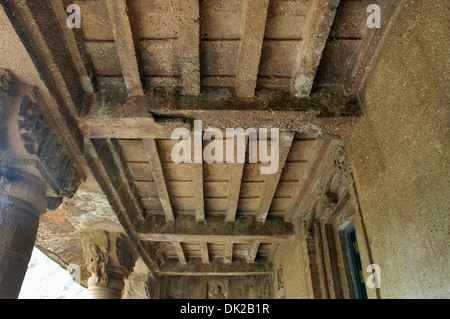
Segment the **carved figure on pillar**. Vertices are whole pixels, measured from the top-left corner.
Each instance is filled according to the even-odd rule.
[[[108,278],[107,271],[106,267],[108,262],[108,255],[102,252],[98,245],[94,244],[90,246],[91,254],[90,261],[87,269],[92,275],[88,282],[89,285],[108,285]]]
[[[111,233],[104,230],[94,230],[81,233],[82,242],[88,271],[92,274],[88,281],[88,299],[120,299],[122,295],[122,291],[124,287],[124,279],[128,277],[132,272],[137,256],[133,251],[129,242],[125,235],[118,233]]]

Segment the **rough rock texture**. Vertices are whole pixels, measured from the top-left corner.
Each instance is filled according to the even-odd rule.
[[[63,210],[59,209],[53,211],[49,211],[41,217],[36,244],[36,246],[50,258],[65,269],[71,264],[79,265],[81,272],[81,283],[86,286],[89,275],[86,269],[86,265],[81,245],[81,241],[79,233],[67,219]]]
[[[123,229],[115,214],[107,200],[105,195],[104,195],[99,192],[88,192],[81,188],[73,198],[65,201],[62,207],[66,212],[68,219],[77,230],[97,230],[101,229],[113,232],[121,232]]]
[[[266,299],[272,297],[272,281],[271,276],[248,276],[242,277],[238,276],[232,277],[209,277],[181,276],[165,276],[163,279],[162,298],[173,299],[203,299],[214,298],[213,294],[216,292],[216,287],[220,285],[219,295],[223,295],[224,299]]]
[[[450,291],[448,269],[449,261],[448,238],[448,213],[450,209],[450,162],[449,158],[450,142],[450,85],[449,63],[450,41],[450,2],[446,0],[428,1],[409,1],[405,2],[383,40],[373,71],[368,76],[361,96],[365,114],[351,141],[350,158],[353,166],[358,194],[372,252],[374,263],[380,265],[382,278],[380,294],[382,298],[447,298]]]
[[[150,271],[141,258],[138,258],[134,267],[133,272],[129,277],[125,279],[125,287],[123,293],[123,299],[152,299],[151,293],[149,285],[150,277]]]
[[[311,283],[310,266],[305,235],[306,231],[303,228],[301,223],[296,223],[296,238],[291,242],[287,243],[279,248],[277,252],[274,267],[275,272],[273,277],[274,281],[273,286],[275,298],[285,299],[309,299],[314,297]]]

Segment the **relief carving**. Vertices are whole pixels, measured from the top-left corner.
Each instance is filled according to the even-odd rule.
[[[116,239],[116,252],[119,263],[125,272],[127,276],[132,273],[136,260],[136,256],[133,252],[130,245],[127,240],[122,234],[121,236]]]
[[[49,174],[52,180],[49,184],[58,195],[62,197],[72,197],[81,183],[81,178],[77,171],[73,161],[66,153],[64,148],[59,142],[57,137],[46,122],[44,117],[40,111],[38,104],[34,101],[32,97],[25,95],[22,100],[20,107],[18,121],[18,131],[27,152],[31,155],[36,155],[41,166],[40,169],[44,177]]]
[[[226,280],[214,280],[208,282],[208,299],[227,299],[228,293],[228,281]]]
[[[283,271],[280,267],[277,271],[277,298],[282,299],[286,299],[284,285]]]
[[[107,286],[110,280],[109,268],[110,260],[109,254],[110,250],[110,243],[108,233],[105,231],[89,231],[80,233],[88,271],[91,275],[88,281],[88,286]]]
[[[90,247],[90,254],[89,263],[86,269],[91,273],[91,277],[89,278],[88,285],[108,285],[108,276],[107,271],[108,257],[107,252],[103,252],[98,245],[92,244]]]

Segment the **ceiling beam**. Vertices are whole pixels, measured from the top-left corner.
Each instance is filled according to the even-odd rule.
[[[209,257],[208,243],[206,242],[201,242],[200,245],[201,259],[203,264],[208,264],[210,262]]]
[[[138,252],[151,271],[157,266],[156,261],[149,255],[147,249],[141,242],[136,230],[139,221],[137,217],[142,215],[142,212],[137,210],[135,205],[130,205],[130,202],[123,190],[120,180],[118,178],[117,170],[114,166],[114,161],[111,160],[112,157],[105,145],[104,141],[98,140],[93,140],[85,139],[85,155],[88,163],[93,175],[98,182],[101,188],[107,197],[108,201],[114,210],[120,222],[131,241],[132,241]]]
[[[180,31],[181,59],[182,78],[183,82],[182,95],[198,96],[200,92],[201,81],[200,76],[200,5],[198,0],[185,0],[179,1]]]
[[[244,0],[244,18],[242,35],[239,54],[236,81],[236,95],[239,97],[253,97],[255,93],[262,49],[263,45],[267,15],[270,0]]]
[[[193,111],[166,111],[161,114],[162,117],[156,121],[151,117],[120,117],[115,114],[104,114],[103,117],[97,116],[91,116],[78,118],[78,126],[85,137],[90,138],[141,139],[170,139],[173,131],[177,128],[186,128],[192,131],[194,119],[203,121],[203,128],[214,127],[223,130],[227,128],[241,128],[245,129],[250,128],[278,128],[281,130],[291,130],[298,131],[304,129],[306,124],[312,122],[318,114],[314,112],[290,111],[272,111],[265,109],[260,110],[221,110],[209,111],[205,110]]]
[[[126,193],[125,192],[125,196],[134,206],[136,212],[141,212],[139,216],[136,216],[140,219],[143,219],[143,215],[144,209],[136,194],[130,185],[131,185],[126,173],[127,170],[125,161],[121,155],[120,148],[116,141],[112,141],[111,139],[106,139],[105,142],[107,148],[111,154],[111,158],[114,162],[116,170],[113,174],[116,174],[120,181],[121,185]]]
[[[238,158],[238,152],[243,152],[245,154],[248,144],[248,136],[245,137],[245,145],[243,145],[243,149],[238,149],[240,143],[235,143],[236,139],[233,134],[234,156],[234,160],[230,168],[230,173],[229,177],[227,199],[226,222],[234,222],[236,218],[236,214],[238,205],[241,187],[243,172],[245,163],[239,163]],[[231,139],[226,139],[227,147]]]
[[[88,73],[85,66],[85,62],[82,57],[78,47],[77,41],[74,36],[73,29],[68,28],[66,23],[67,19],[67,14],[65,9],[61,0],[51,0],[51,5],[59,23],[62,36],[63,36],[68,50],[73,63],[77,69],[81,84],[84,90],[88,93],[93,94],[94,90],[92,83],[91,78]]]
[[[265,181],[264,184],[264,188],[258,207],[256,214],[256,220],[262,222],[266,220],[273,198],[277,189],[280,178],[288,155],[295,135],[295,133],[291,132],[280,132],[279,151],[279,166],[277,172],[273,174],[268,174],[264,176]],[[271,152],[277,150],[272,148]]]
[[[333,140],[329,139],[322,141],[320,146],[317,147],[317,151],[311,156],[310,163],[309,167],[304,171],[302,178],[298,181],[298,185],[295,189],[295,193],[293,193],[291,200],[286,210],[285,220],[292,222],[297,215],[303,210],[304,205],[304,201],[307,196],[310,192],[311,188],[316,180],[332,148],[333,144]]]
[[[138,139],[142,138],[149,139],[170,139],[172,131],[178,128],[191,128],[190,124],[184,120],[180,119],[168,119],[159,121],[155,121],[151,116],[145,117],[110,117],[105,114],[104,116],[93,116],[78,118],[78,126],[85,137],[92,138],[107,138]]]
[[[334,19],[340,0],[313,0],[312,5],[306,19],[306,25],[303,32],[304,36],[299,54],[297,58],[296,67],[294,70],[291,86],[292,94],[297,97],[302,97],[309,96],[311,92],[316,74]]]
[[[249,248],[248,250],[246,259],[247,263],[253,264],[255,261],[257,255],[258,249],[259,251],[260,242],[256,242],[256,241],[249,244]]]
[[[226,215],[226,222],[234,222],[236,218],[236,214],[238,205],[241,186],[242,178],[245,163],[238,163],[234,162],[236,163],[231,164],[230,171],[230,176],[228,184],[227,206]]]
[[[223,262],[226,264],[232,263],[233,259],[233,243],[225,243],[224,246],[224,255]]]
[[[168,189],[165,176],[156,142],[154,139],[143,139],[143,144],[148,156],[149,162],[152,168],[153,179],[155,184],[160,201],[164,212],[166,221],[171,223],[175,219]]]
[[[206,110],[190,111],[165,111],[157,121],[150,117],[119,117],[115,114],[106,114],[102,117],[98,116],[90,116],[78,119],[78,126],[82,134],[87,138],[100,139],[108,138],[113,139],[171,139],[172,132],[177,128],[193,129],[193,120],[203,120],[203,128],[214,127],[224,130],[228,128],[278,128],[282,131],[287,130],[302,133],[310,133],[309,128],[316,127],[320,129],[323,134],[327,134],[349,138],[360,120],[360,117],[351,116],[345,117],[317,117],[317,113],[313,112],[293,111],[272,111],[264,109],[260,110],[224,110],[210,111]],[[236,163],[237,172],[233,171],[234,176],[238,176],[239,166],[241,164]]]
[[[125,0],[105,0],[111,22],[116,48],[127,90],[129,96],[143,95],[144,93],[136,53],[130,22],[127,13],[127,5]]]
[[[195,206],[195,215],[197,221],[205,221],[204,196],[203,171],[203,160],[202,163],[193,163],[192,166],[193,178],[192,183],[193,191]]]
[[[181,264],[185,264],[187,263],[185,254],[183,250],[182,246],[180,242],[175,242],[171,243],[173,244],[175,250],[178,257],[178,259]]]
[[[180,264],[176,259],[167,259],[155,272],[160,275],[185,276],[237,276],[260,275],[268,275],[273,273],[273,265],[265,261],[256,261],[252,264],[246,263],[245,260],[240,261],[236,261],[232,263],[225,263],[215,260],[208,264],[204,264],[200,261],[190,261],[185,264]]]
[[[156,119],[166,116],[176,118],[177,114],[199,114],[206,112],[220,113],[222,111],[248,112],[257,111],[264,115],[276,112],[304,112],[318,114],[323,117],[362,116],[362,108],[356,94],[346,94],[340,87],[320,88],[308,97],[297,98],[287,92],[270,90],[259,90],[257,96],[244,99],[236,97],[232,92],[228,92],[223,88],[204,88],[201,95],[197,97],[180,95],[180,91],[165,91],[151,90],[144,96],[122,97],[113,101],[108,101],[108,108],[106,108],[103,100],[98,98],[82,116],[86,118],[104,117],[123,118],[148,118],[152,116]],[[119,86],[122,81],[117,78],[108,78],[109,85],[101,89],[102,96],[109,96],[118,93],[113,90],[115,81]],[[224,120],[228,119],[219,117]]]
[[[142,223],[139,233],[140,239],[144,241],[169,242],[193,242],[198,243],[203,242],[226,243],[250,243],[254,242],[269,243],[280,243],[289,241],[293,239],[295,234],[294,228],[291,223],[287,223],[281,218],[273,218],[267,219],[265,223],[258,223],[252,218],[238,218],[235,223],[224,223],[224,216],[209,216],[204,223],[198,223],[190,216],[179,216],[174,223],[167,223],[159,216],[150,216]]]

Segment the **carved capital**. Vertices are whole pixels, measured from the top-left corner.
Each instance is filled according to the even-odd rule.
[[[89,291],[89,296],[93,298],[120,298],[124,285],[124,280],[132,273],[137,257],[128,239],[124,234],[116,233],[112,233],[102,230],[96,230],[82,232],[81,236],[83,248],[87,265],[87,270],[92,274],[88,281]]]
[[[81,178],[77,171],[73,161],[66,152],[55,133],[46,122],[42,114],[36,101],[32,95],[24,95],[20,106],[18,120],[18,129],[25,148],[29,154],[37,156],[38,162],[38,168],[47,181],[56,193],[62,197],[72,197],[75,193],[81,182]]]
[[[123,272],[125,277],[128,277],[132,272],[134,266],[136,262],[137,256],[134,252],[131,247],[132,247],[128,239],[123,235],[116,238],[116,252],[118,261]]]
[[[325,163],[322,170],[314,184],[314,186],[307,199],[307,203],[310,208],[308,214],[304,216],[307,223],[307,228],[311,237],[313,237],[315,224],[326,222],[333,215],[334,219],[348,217],[349,205],[349,189],[352,182],[352,177],[350,172],[350,168],[344,144],[336,141],[333,146]]]
[[[97,245],[93,244],[88,248],[90,249],[89,254],[89,262],[87,266],[87,270],[91,273],[91,277],[88,281],[89,286],[108,286],[108,278],[107,267],[109,259],[107,250],[106,252]]]
[[[88,286],[107,286],[109,283],[110,244],[108,233],[105,231],[95,231],[91,232],[85,232],[81,234],[82,244],[85,256],[88,272],[92,274],[88,281]]]
[[[0,171],[8,169],[17,169],[27,171],[41,178],[50,186],[47,195],[50,209],[55,209],[61,202],[63,197],[72,197],[81,183],[81,177],[75,164],[63,145],[57,132],[48,123],[41,110],[45,103],[37,89],[19,82],[12,73],[6,70],[0,69]]]

